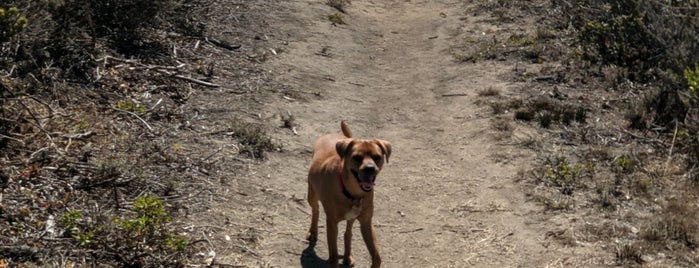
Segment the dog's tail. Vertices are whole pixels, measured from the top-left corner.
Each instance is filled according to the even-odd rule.
[[[344,121],[341,121],[341,128],[342,132],[347,138],[351,138],[352,136],[352,134],[347,125]]]

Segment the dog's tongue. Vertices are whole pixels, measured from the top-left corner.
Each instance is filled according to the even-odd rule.
[[[372,187],[376,184],[373,182],[362,182],[361,181],[360,186],[367,187]]]
[[[359,184],[359,186],[366,192],[368,192],[372,190],[375,184],[376,175],[361,176],[361,175],[356,178]]]

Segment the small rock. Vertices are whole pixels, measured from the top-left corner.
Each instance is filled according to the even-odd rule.
[[[630,230],[633,234],[637,234],[639,232],[638,228],[632,226],[630,229]]]
[[[641,258],[642,261],[648,263],[654,261],[654,258],[652,256],[648,255],[642,255]]]

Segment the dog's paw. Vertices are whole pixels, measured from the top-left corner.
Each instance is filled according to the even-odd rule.
[[[309,232],[308,231],[306,238],[307,241],[310,242],[316,242],[317,240],[317,233]]]
[[[354,257],[351,255],[348,256],[343,258],[343,266],[346,267],[354,267],[355,261],[354,262]]]

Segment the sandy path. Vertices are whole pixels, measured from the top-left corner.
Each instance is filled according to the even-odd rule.
[[[561,256],[542,245],[546,230],[540,221],[530,218],[540,209],[527,200],[514,179],[519,169],[526,168],[527,155],[514,147],[499,145],[492,128],[489,107],[474,105],[479,90],[491,87],[507,92],[513,85],[498,79],[499,74],[512,70],[505,63],[485,62],[474,64],[457,64],[449,51],[450,40],[490,26],[465,14],[463,4],[452,1],[353,1],[345,18],[347,25],[332,26],[326,17],[335,11],[320,1],[303,0],[287,3],[288,15],[278,26],[288,28],[288,46],[274,61],[271,68],[283,82],[299,93],[297,101],[283,100],[268,106],[267,114],[291,112],[297,118],[299,136],[278,130],[286,152],[276,154],[252,177],[267,194],[256,198],[266,207],[251,211],[267,217],[257,258],[260,264],[276,267],[316,267],[328,256],[323,224],[319,242],[312,253],[303,240],[310,218],[305,200],[306,176],[312,141],[321,134],[339,131],[339,120],[346,120],[357,137],[382,137],[393,144],[394,152],[390,163],[379,177],[376,193],[375,224],[385,267],[540,267],[556,263]],[[367,267],[370,262],[358,231],[354,238],[356,267]],[[222,263],[240,261],[240,258],[221,256]]]

